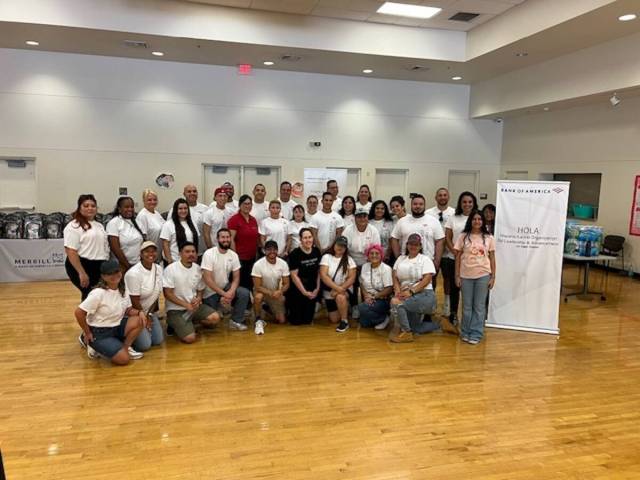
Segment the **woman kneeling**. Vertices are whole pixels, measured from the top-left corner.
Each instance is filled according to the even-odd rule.
[[[145,314],[131,306],[129,297],[125,293],[120,266],[117,261],[107,261],[100,266],[101,278],[95,289],[90,292],[88,296],[78,307],[75,312],[76,319],[83,331],[89,358],[95,359],[101,356],[110,359],[114,365],[127,365],[131,359],[139,359],[144,355],[130,347],[142,330],[146,322]]]

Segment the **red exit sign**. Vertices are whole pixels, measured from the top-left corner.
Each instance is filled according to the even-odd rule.
[[[252,65],[250,64],[240,64],[238,65],[237,66],[239,75],[250,75],[252,71]]]

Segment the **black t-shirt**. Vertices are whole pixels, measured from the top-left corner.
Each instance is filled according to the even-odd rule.
[[[317,247],[313,247],[311,252],[307,254],[299,247],[291,252],[289,256],[289,270],[298,270],[298,275],[304,286],[307,291],[314,291],[317,285],[317,279],[320,265],[321,253]]]

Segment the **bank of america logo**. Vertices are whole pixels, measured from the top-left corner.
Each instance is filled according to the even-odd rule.
[[[564,189],[560,187],[557,187],[552,190],[553,191],[558,194],[563,192],[564,190]]]

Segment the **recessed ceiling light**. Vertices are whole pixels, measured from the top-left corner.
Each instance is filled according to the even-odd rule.
[[[528,52],[517,52],[515,55],[518,57],[524,57],[528,56]]]
[[[636,14],[626,14],[618,17],[618,20],[624,22],[634,20],[638,17],[637,16]]]
[[[31,40],[24,42],[28,45],[33,46],[39,46],[39,42]]]
[[[455,76],[451,78],[451,79],[455,81],[459,81],[462,80],[463,77],[459,76]]]
[[[377,13],[389,15],[408,17],[414,18],[427,19],[431,18],[440,12],[442,9],[440,8],[391,2],[385,2],[377,11]]]
[[[543,109],[544,111],[548,111],[551,109],[548,107],[544,107]]]
[[[263,65],[267,66],[271,66],[275,64],[274,63],[273,61],[265,61],[264,60]]]
[[[362,72],[366,74],[374,73],[373,72],[373,70],[371,69],[363,69]]]
[[[153,51],[152,53],[151,51],[152,55],[157,56],[163,56],[164,54],[163,52],[159,51]]]

